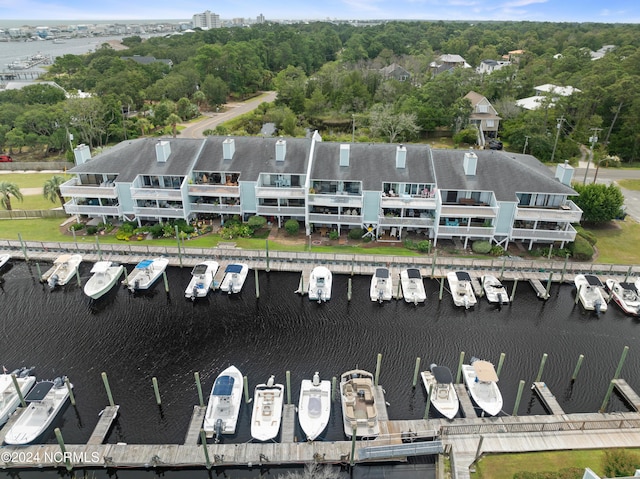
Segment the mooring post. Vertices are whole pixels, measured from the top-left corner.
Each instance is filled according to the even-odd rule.
[[[376,366],[375,375],[375,386],[378,386],[379,382],[379,378],[381,366],[382,353],[378,353],[377,356]]]
[[[632,269],[632,265],[631,267],[630,265],[625,276],[624,282],[627,282],[628,278],[631,274]]]
[[[128,275],[126,267],[123,267],[123,284],[127,287],[128,287],[128,283],[127,278],[128,280]]]
[[[481,454],[482,445],[483,445],[484,436],[481,435],[479,439],[479,442],[477,448],[475,457],[474,462],[477,461]]]
[[[166,273],[166,269],[164,272],[163,270],[163,277],[164,285],[166,293],[169,293],[169,286],[167,277]]]
[[[200,428],[200,435],[201,445],[202,445],[205,458],[206,467],[208,470],[211,469],[211,463],[208,450],[208,446],[204,429]]]
[[[59,445],[65,462],[65,466],[68,471],[72,471],[73,467],[70,461],[69,455],[67,454],[66,449],[62,435],[61,430],[57,427],[53,430]]]
[[[357,426],[353,426],[352,429],[352,441],[350,459],[350,465],[352,468],[355,464],[355,452],[356,442]]]
[[[416,359],[413,378],[412,385],[412,387],[414,388],[416,387],[419,370],[420,366],[421,359],[422,358],[418,357]]]
[[[431,275],[431,279],[435,278],[434,277],[435,268],[437,259],[437,250],[434,250],[434,254],[432,260]]]
[[[179,228],[177,224],[175,227],[175,234],[177,242],[178,254],[180,265],[181,269],[182,267],[182,254],[180,242]]]
[[[302,273],[301,276],[299,286],[299,294],[302,296],[304,296],[304,276]]]
[[[479,297],[480,295],[481,299],[484,295],[485,280],[485,276],[483,274],[481,277],[481,285]]]
[[[399,280],[398,285],[396,297],[396,300],[398,300],[400,299],[401,291],[401,280]]]
[[[79,269],[76,269],[76,275],[77,283],[80,288],[81,285],[81,281]]]
[[[157,404],[159,407],[161,404],[161,398],[159,390],[158,381],[156,377],[152,377],[152,383]]]
[[[628,352],[630,347],[626,346],[625,346],[622,353],[620,360],[613,379],[618,379],[620,375],[623,366]]]
[[[614,388],[615,384],[615,380],[613,378],[610,382],[606,395],[601,406],[599,410],[600,413],[604,413],[608,404],[609,400]]]
[[[97,250],[98,252],[98,257],[101,262],[102,260],[102,254],[100,246],[99,237],[96,235],[95,237]]]
[[[460,383],[461,382],[461,378],[462,366],[464,361],[465,353],[464,351],[461,351],[459,358],[459,360],[456,377],[456,383]]]
[[[506,355],[503,351],[500,355],[500,356],[496,372],[496,373],[499,378],[501,371]]]
[[[291,374],[289,370],[287,370],[286,373],[286,378],[287,398],[287,405],[291,405]]]
[[[17,381],[17,378],[15,374],[11,374],[11,378],[14,386],[18,395],[20,402],[20,403],[23,408],[26,407],[26,403],[23,396],[22,392]]]
[[[569,255],[568,252],[565,256],[564,264],[563,267],[560,280],[561,284],[564,280],[564,276],[566,272],[566,269]]]
[[[571,380],[574,381],[576,380],[584,358],[584,355],[580,354],[576,365],[572,376]]]
[[[443,276],[440,281],[439,299],[440,301],[443,299],[444,283],[445,279]]]
[[[249,404],[252,400],[253,399],[249,397],[248,378],[249,377],[245,376],[243,377],[244,385],[244,389],[245,403]]]
[[[26,247],[23,241],[22,237],[20,233],[18,233],[18,237],[20,242],[22,251],[26,262],[29,262],[29,259],[27,253]]]
[[[577,305],[579,301],[581,289],[582,289],[582,285],[581,283],[576,292],[576,295],[574,303],[575,304]]]
[[[516,278],[515,277],[514,282],[512,289],[512,292],[510,300],[510,302],[513,302],[515,297],[516,290],[518,282],[518,278]]]
[[[525,384],[525,380],[520,380],[515,404],[512,416],[516,417],[518,412],[519,405],[522,395],[523,389]]]
[[[351,301],[352,295],[352,277],[348,278],[348,286],[347,297],[348,301]]]
[[[75,397],[73,392],[73,388],[67,376],[64,380],[66,386],[69,393],[70,401],[71,405],[74,406],[76,405]]]
[[[506,260],[506,255],[503,259],[502,265],[500,273],[500,280],[504,279],[503,278],[505,268]]]
[[[335,401],[336,388],[337,384],[337,380],[336,376],[334,376],[332,377],[332,381],[331,398],[332,402]]]
[[[550,289],[552,282],[552,280],[553,272],[550,272],[549,277],[546,288],[545,293],[545,298],[548,298],[549,296]]]
[[[36,263],[36,268],[38,276],[38,281],[42,281],[42,274],[41,269],[39,263]]]
[[[255,279],[255,289],[256,299],[259,299],[260,296],[259,279],[258,269],[254,269]]]
[[[266,272],[270,272],[269,261],[269,244],[268,239],[265,240],[266,256]]]
[[[106,372],[102,372],[101,374],[102,378],[107,394],[109,402],[109,405],[112,407],[116,406],[115,405],[110,388],[108,378]]]
[[[194,376],[196,384],[199,399],[199,403],[200,407],[204,407],[204,402],[202,390],[199,373],[197,370],[195,373],[194,371]]]
[[[431,401],[433,390],[433,383],[429,385],[429,387],[427,401],[425,410],[423,418],[424,420],[428,420],[429,416]]]
[[[355,255],[352,256],[351,265],[351,276],[354,276],[354,269]]]
[[[541,380],[542,375],[543,371],[548,355],[547,353],[544,353],[541,359],[541,360],[537,376],[535,381],[538,382]]]

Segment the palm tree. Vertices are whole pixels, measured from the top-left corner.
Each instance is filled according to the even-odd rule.
[[[7,181],[0,181],[0,202],[3,208],[9,211],[12,209],[11,204],[11,196],[12,196],[21,201],[23,200],[23,196],[18,185]]]
[[[173,138],[176,138],[177,132],[177,124],[181,122],[182,120],[177,114],[173,113],[172,112],[167,119],[167,124],[172,126],[172,130]]]
[[[64,205],[64,199],[61,193],[60,189],[60,185],[66,181],[64,177],[56,175],[51,178],[45,182],[43,189],[43,196],[47,199],[53,203],[60,202],[62,207]]]

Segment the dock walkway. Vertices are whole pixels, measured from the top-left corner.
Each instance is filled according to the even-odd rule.
[[[117,416],[119,409],[119,404],[114,406],[107,406],[102,412],[99,420],[87,443],[89,445],[94,445],[103,443],[111,427]]]
[[[549,411],[554,415],[563,415],[566,414],[558,402],[555,396],[549,389],[544,382],[534,382],[532,387],[535,391],[541,400],[545,408]]]
[[[614,379],[613,382],[616,388],[626,401],[636,412],[640,411],[640,397],[627,383],[624,379]]]

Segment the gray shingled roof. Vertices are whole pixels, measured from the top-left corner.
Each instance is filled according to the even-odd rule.
[[[516,193],[525,192],[537,192],[541,193],[575,195],[575,190],[561,183],[549,168],[540,162],[533,156],[494,150],[473,150],[478,157],[478,161],[475,176],[465,176],[463,162],[465,150],[432,150],[437,181],[439,189],[462,190],[494,191],[497,201],[516,201]]]
[[[286,153],[284,162],[275,162],[276,148],[276,138],[246,137],[212,137],[207,138],[206,144],[194,168],[195,171],[228,171],[241,173],[239,181],[257,181],[260,173],[284,174],[289,173],[306,174],[311,140],[307,139],[285,138],[286,144]],[[231,160],[223,160],[223,142],[228,138],[234,138],[235,152]]]
[[[430,147],[426,145],[404,145],[407,150],[406,168],[396,168],[396,154],[397,144],[382,144],[350,143],[350,161],[348,167],[339,167],[340,143],[321,142],[316,144],[314,165],[310,177],[315,180],[362,180],[364,191],[382,191],[382,182],[409,182],[431,183],[435,181],[434,171],[430,159]]]

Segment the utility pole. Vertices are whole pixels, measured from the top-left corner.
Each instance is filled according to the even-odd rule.
[[[593,152],[595,143],[597,143],[598,139],[597,133],[601,130],[603,129],[601,128],[592,128],[590,129],[594,132],[593,134],[589,139],[589,140],[591,144],[590,151],[590,155],[588,159],[587,166],[585,171],[585,175],[583,181],[583,186],[584,184],[585,186],[588,173],[591,160],[593,157]]]
[[[526,149],[528,145],[528,141],[530,137],[531,136],[525,136],[525,141],[523,150],[523,154],[527,153],[526,152]]]
[[[355,137],[355,115],[356,114],[352,113],[352,143],[354,143]]]
[[[558,140],[561,127],[564,120],[564,118],[562,114],[561,117],[557,119],[557,124],[556,126],[557,130],[553,149],[551,159],[551,163],[553,163],[555,155]]]

